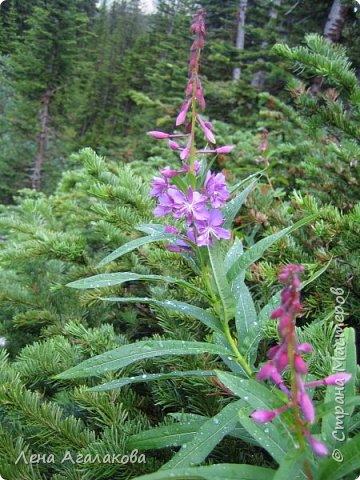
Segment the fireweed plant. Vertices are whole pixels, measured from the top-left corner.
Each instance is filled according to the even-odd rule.
[[[123,245],[105,257],[98,266],[102,268],[124,255],[146,244],[164,242],[168,250],[182,257],[192,270],[196,281],[175,277],[124,272],[103,273],[69,283],[71,288],[92,289],[113,288],[130,281],[160,282],[182,287],[199,299],[197,305],[169,298],[101,296],[102,300],[123,303],[146,304],[197,319],[209,333],[207,342],[159,339],[141,340],[91,358],[59,375],[62,380],[106,375],[106,382],[91,388],[93,392],[106,392],[136,383],[180,378],[203,377],[226,399],[224,408],[212,418],[184,413],[173,414],[174,422],[142,432],[129,438],[128,447],[149,450],[175,446],[181,448],[160,471],[144,476],[143,480],[192,477],[210,479],[226,478],[269,479],[288,479],[290,474],[295,478],[340,479],[352,470],[347,462],[343,467],[330,458],[322,458],[329,452],[324,440],[334,449],[343,448],[343,455],[357,449],[356,436],[344,445],[338,444],[331,435],[335,420],[333,414],[335,407],[334,388],[344,388],[344,435],[350,435],[350,420],[356,400],[355,393],[356,361],[354,333],[350,328],[344,329],[343,346],[346,369],[320,380],[309,376],[304,355],[311,355],[311,344],[297,342],[295,318],[301,311],[299,291],[325,270],[325,266],[300,285],[299,275],[303,270],[303,266],[289,265],[281,270],[279,280],[286,285],[282,292],[277,294],[258,312],[245,281],[245,273],[272,245],[293,231],[313,221],[314,215],[301,219],[293,225],[276,232],[245,248],[232,228],[233,221],[259,177],[257,173],[231,187],[227,185],[224,175],[210,171],[209,156],[230,153],[233,147],[228,145],[217,147],[212,125],[198,112],[206,107],[200,76],[200,57],[205,39],[204,11],[195,14],[191,29],[195,38],[191,49],[186,97],[176,120],[176,126],[184,128],[182,132],[170,133],[153,131],[149,134],[156,139],[168,142],[169,148],[180,155],[181,167],[177,170],[166,167],[152,181],[151,196],[156,199],[155,217],[166,218],[167,224],[147,224],[137,227],[144,235]],[[199,466],[226,435],[265,449],[279,465],[278,470],[251,465],[225,464]],[[131,365],[144,360],[162,356],[206,355],[209,370],[173,371],[124,376],[124,367],[128,373]],[[264,327],[271,317],[278,322],[279,343],[268,351],[269,361],[259,369],[257,365],[259,343],[263,338]],[[325,389],[325,404],[312,397],[315,386]],[[197,149],[196,142],[199,131],[205,139],[206,145]]]

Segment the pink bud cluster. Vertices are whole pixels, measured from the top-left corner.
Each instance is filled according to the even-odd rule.
[[[287,404],[271,411],[263,410],[256,410],[251,416],[257,423],[265,423],[270,421],[278,415],[297,404],[300,408],[302,415],[300,420],[302,433],[308,441],[314,452],[319,456],[327,455],[327,448],[310,434],[306,424],[312,424],[315,419],[315,409],[312,401],[306,391],[306,387],[315,387],[325,385],[343,385],[352,377],[348,373],[338,373],[317,381],[304,383],[303,378],[308,372],[308,367],[301,355],[312,352],[312,346],[308,343],[298,344],[295,333],[295,319],[301,308],[299,289],[300,285],[299,273],[303,272],[304,268],[298,265],[288,265],[282,269],[279,275],[279,280],[286,285],[281,294],[281,306],[272,313],[271,318],[279,320],[278,331],[280,338],[280,343],[268,350],[269,361],[258,371],[257,380],[269,380],[285,393],[289,399]],[[295,379],[295,388],[289,389],[285,384],[281,375],[287,367],[291,369]]]
[[[216,143],[211,122],[204,120],[197,112],[197,107],[205,109],[205,102],[199,72],[200,53],[205,41],[205,13],[201,10],[195,14],[191,29],[195,36],[191,49],[189,65],[189,78],[185,93],[185,100],[176,119],[176,127],[185,124],[185,134],[171,134],[159,131],[152,131],[148,133],[157,140],[167,140],[170,149],[179,152],[182,163],[182,168],[177,170],[167,167],[159,171],[162,176],[154,177],[152,184],[151,196],[157,198],[158,203],[153,214],[158,217],[171,215],[176,221],[185,220],[187,227],[187,232],[183,235],[177,228],[170,226],[166,228],[169,232],[179,236],[179,240],[175,244],[166,246],[169,250],[179,252],[190,251],[194,245],[201,247],[213,244],[214,238],[221,239],[229,239],[231,234],[229,230],[223,228],[224,220],[221,209],[230,196],[226,183],[225,176],[221,173],[216,174],[205,170],[199,175],[200,163],[194,159],[197,153],[211,154],[229,154],[233,148],[232,144],[210,149],[206,148],[201,150],[195,150],[195,125],[199,126],[207,142],[212,144]],[[182,145],[178,144],[177,138],[185,138],[186,142]],[[191,106],[191,120],[187,118]],[[183,178],[175,178],[182,174]]]
[[[207,142],[214,145],[217,143],[213,131],[213,127],[212,123],[203,119],[196,111],[197,104],[202,111],[206,107],[199,71],[200,53],[204,47],[206,31],[205,26],[205,11],[199,10],[194,16],[191,29],[195,36],[190,52],[189,69],[189,78],[185,93],[185,99],[176,118],[176,126],[178,127],[185,124],[185,134],[170,134],[159,131],[152,131],[148,133],[153,137],[160,140],[167,139],[169,148],[180,153],[180,159],[185,162],[190,156],[195,140],[195,123],[199,126]],[[194,153],[213,154],[227,154],[231,152],[233,148],[232,144],[220,147],[210,149],[194,150]],[[176,138],[182,138],[186,138],[186,142],[183,146],[172,139]],[[191,107],[191,119],[187,120]]]
[[[257,149],[257,151],[261,153],[265,152],[268,148],[268,136],[269,132],[265,127],[262,132],[261,143]],[[255,159],[255,162],[258,163],[264,162],[266,168],[269,164],[269,160],[261,155]]]

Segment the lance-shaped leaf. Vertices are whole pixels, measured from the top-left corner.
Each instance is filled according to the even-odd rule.
[[[209,420],[209,417],[193,414],[187,414],[182,412],[178,413],[169,414],[179,422],[169,425],[164,425],[141,432],[130,437],[126,446],[128,450],[136,448],[140,451],[145,450],[181,446],[191,441],[198,432],[202,425]],[[229,436],[243,440],[244,442],[259,446],[255,440],[248,433],[244,428],[238,426],[229,432]]]
[[[248,249],[229,270],[227,274],[229,281],[233,281],[241,272],[246,270],[254,263],[263,256],[264,252],[276,242],[282,238],[286,235],[307,224],[312,221],[317,217],[317,214],[313,214],[308,216],[291,226],[281,230],[271,235],[264,238]]]
[[[347,442],[342,444],[340,448],[333,451],[333,457],[326,459],[323,463],[319,470],[319,480],[341,480],[345,478],[355,478],[355,473],[359,474],[360,468],[360,433],[359,433]],[[346,477],[353,472],[354,477]]]
[[[249,465],[235,464],[216,464],[214,465],[204,466],[166,470],[160,470],[157,472],[137,477],[133,480],[183,480],[187,478],[194,480],[249,480],[273,480],[275,471],[271,469]]]
[[[196,318],[209,328],[221,335],[224,334],[219,320],[207,311],[199,307],[175,300],[166,300],[162,301],[155,299],[144,297],[106,297],[101,300],[125,303],[142,303],[154,305],[176,312]]]
[[[164,465],[161,469],[169,469],[189,466],[198,464],[205,460],[218,443],[230,432],[233,430],[238,422],[238,413],[240,409],[245,403],[241,400],[230,403],[225,407],[216,415],[201,425],[198,431],[190,442],[186,443],[182,447],[169,462]]]
[[[127,377],[120,378],[104,384],[93,387],[88,390],[93,391],[106,391],[116,389],[130,384],[147,382],[151,381],[162,380],[177,378],[184,378],[200,376],[215,376],[215,371],[208,371],[194,370],[192,371],[182,371],[165,373],[147,374],[143,374],[139,376]]]
[[[355,394],[355,386],[357,371],[357,365],[355,341],[355,333],[353,328],[346,328],[342,331],[341,327],[337,327],[335,337],[335,353],[333,359],[333,373],[340,373],[344,372],[352,374],[351,378],[344,386],[341,382],[336,386],[328,386],[325,395],[325,403],[335,401],[336,405],[333,411],[323,417],[322,426],[322,434],[326,444],[332,448],[340,448],[345,440],[348,436],[348,432],[354,407],[345,405],[346,399],[352,398]]]
[[[140,451],[180,446],[192,440],[200,428],[208,418],[201,418],[184,423],[176,423],[169,425],[165,425],[153,428],[150,429],[131,436],[126,445],[127,449],[130,451],[135,448]]]
[[[296,479],[301,472],[304,476],[303,468],[304,466],[305,452],[298,449],[290,451],[287,455],[282,461],[275,475],[274,480],[288,480],[292,478]]]
[[[130,252],[146,244],[162,241],[170,241],[176,239],[175,235],[167,233],[156,233],[154,230],[154,234],[136,239],[125,244],[120,247],[104,258],[98,265],[99,268]]]
[[[240,276],[234,281],[232,290],[236,299],[235,319],[237,332],[239,341],[239,346],[241,353],[245,355],[252,362],[254,361],[256,356],[257,346],[261,337],[260,335],[261,327],[258,322],[256,309],[250,292],[248,288]]]
[[[224,316],[224,321],[227,322],[234,317],[235,300],[226,277],[224,266],[224,259],[221,253],[220,242],[216,241],[213,246],[209,247],[208,248],[209,257],[212,269],[213,276],[221,302]]]
[[[266,170],[262,170],[260,171],[255,173],[242,180],[232,187],[230,187],[230,194],[233,194],[239,190],[240,188],[251,180],[254,179],[256,179],[256,181],[262,176],[265,171]]]
[[[223,209],[224,224],[224,228],[230,228],[237,214],[241,208],[250,192],[253,188],[257,181],[257,179],[255,179],[243,190],[235,197],[227,203]]]
[[[174,340],[146,340],[123,346],[86,360],[78,365],[58,375],[56,378],[66,379],[93,376],[98,376],[108,372],[120,369],[135,362],[146,359],[160,356],[173,355],[188,355],[208,353],[219,355],[229,355],[231,351],[221,346],[208,343]]]
[[[181,285],[197,292],[204,296],[208,295],[202,290],[196,287],[187,281],[167,276],[139,274],[130,272],[117,272],[115,273],[109,273],[101,274],[81,279],[70,283],[66,286],[77,289],[87,289],[109,287],[116,286],[131,281],[150,281],[171,283]]]
[[[242,243],[240,239],[236,237],[233,244],[229,249],[225,256],[224,263],[225,272],[227,273],[232,266],[234,265],[237,260],[243,253],[243,247]]]
[[[275,418],[272,422],[265,424],[257,424],[253,419],[249,418],[249,414],[256,409],[268,410],[272,410],[284,404],[276,395],[263,385],[253,380],[240,378],[226,372],[217,371],[218,378],[225,386],[241,398],[250,406],[251,410],[243,411],[240,421],[242,425],[255,439],[259,443],[269,452],[279,464],[289,450],[294,447],[294,439],[286,414],[287,412]],[[283,395],[279,392],[279,396]]]

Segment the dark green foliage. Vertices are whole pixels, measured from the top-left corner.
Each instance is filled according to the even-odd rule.
[[[212,341],[208,327],[191,316],[164,308],[161,302],[169,298],[208,308],[196,289],[204,286],[183,258],[164,249],[163,243],[150,243],[104,266],[97,266],[104,257],[127,242],[143,235],[135,227],[153,221],[154,202],[149,196],[149,181],[160,166],[179,166],[178,154],[169,150],[165,142],[153,142],[145,132],[154,129],[171,131],[183,98],[191,36],[189,29],[190,15],[199,5],[207,9],[207,38],[201,67],[207,103],[206,116],[213,123],[219,145],[235,144],[234,150],[227,158],[219,154],[213,168],[224,171],[231,185],[269,165],[234,221],[233,236],[241,239],[245,248],[311,214],[318,215],[312,223],[277,242],[246,274],[246,281],[259,311],[280,288],[276,277],[281,266],[290,262],[305,264],[305,280],[322,273],[301,292],[305,308],[299,320],[299,339],[311,342],[316,349],[309,362],[310,373],[321,377],[331,373],[331,359],[334,349],[334,288],[344,289],[346,322],[358,331],[360,310],[359,89],[358,13],[349,9],[338,46],[320,38],[332,1],[300,2],[283,0],[277,7],[267,1],[249,1],[245,27],[245,49],[239,53],[235,47],[239,0],[223,1],[161,0],[155,13],[145,16],[138,1],[107,2],[50,0],[7,0],[0,6],[0,200],[8,205],[0,205],[0,335],[7,341],[0,353],[0,475],[7,479],[54,480],[128,479],[157,470],[172,457],[181,441],[158,451],[146,449],[146,464],[118,466],[101,464],[76,465],[58,462],[66,451],[83,454],[128,453],[134,446],[128,438],[157,425],[172,427],[180,422],[174,411],[193,415],[186,422],[216,415],[231,399],[228,391],[209,377],[184,377],[127,386],[108,392],[90,392],[87,388],[122,378],[150,373],[222,369],[224,363],[207,355],[152,358],[96,378],[61,380],[55,376],[89,358],[124,345],[149,338],[156,340]],[[276,466],[264,450],[239,438],[225,437],[206,462]],[[190,289],[183,284],[132,282],[101,289],[79,291],[65,285],[96,274],[119,272],[177,277],[190,283]],[[49,123],[41,193],[28,189],[39,133],[39,117],[45,92],[50,92]],[[57,464],[14,464],[20,453],[55,453]],[[257,358],[259,364],[277,335],[274,323],[267,321]],[[113,303],[101,301],[102,297],[154,297],[158,302]],[[264,126],[269,130],[267,150],[258,152]],[[322,88],[314,96],[311,90],[314,77],[323,76]],[[240,81],[232,82],[233,67],[242,66]],[[354,434],[359,428],[359,412],[352,427]]]

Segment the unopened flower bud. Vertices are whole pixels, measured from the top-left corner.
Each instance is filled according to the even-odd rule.
[[[274,411],[261,410],[257,410],[251,414],[252,419],[258,423],[265,423],[269,422],[276,416],[276,412]]]
[[[325,378],[324,381],[325,385],[331,385],[335,386],[338,385],[343,385],[349,381],[352,376],[351,374],[347,373],[336,373]]]
[[[151,131],[147,133],[153,137],[153,138],[158,139],[166,139],[170,137],[170,135],[164,132],[158,131]]]
[[[219,154],[227,154],[231,152],[233,150],[234,146],[232,145],[227,145],[220,147],[216,149],[216,152]]]

